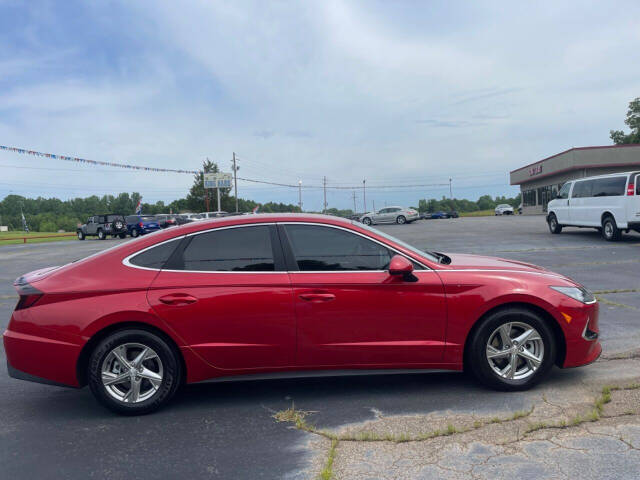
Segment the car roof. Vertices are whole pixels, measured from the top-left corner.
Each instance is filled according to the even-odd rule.
[[[638,171],[630,171],[626,172],[618,172],[609,174],[605,174],[596,176],[592,176],[576,179],[570,180],[572,182],[592,180],[597,179],[614,177],[621,176],[627,176],[639,173]],[[568,182],[565,183],[569,183],[569,181]]]

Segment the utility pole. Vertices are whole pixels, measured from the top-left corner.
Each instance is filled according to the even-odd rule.
[[[323,178],[323,190],[324,198],[323,209],[323,213],[326,213],[327,206],[326,193],[326,186],[327,180],[325,175]]]
[[[218,187],[216,188],[217,194],[217,210],[218,212],[221,211],[221,203],[220,192],[220,188]]]
[[[357,213],[356,202],[356,194],[355,189],[352,193],[353,203],[354,204],[353,211],[355,215]]]
[[[236,164],[236,155],[234,151],[233,154],[233,167],[234,183],[235,205],[235,210],[236,214],[239,210],[238,205],[238,201],[237,180],[237,172],[238,168]]]
[[[376,200],[372,199],[372,211],[375,212],[375,201]]]
[[[363,202],[364,210],[365,214],[367,212],[366,203],[366,189],[365,182],[366,184],[366,179],[363,179]]]
[[[450,199],[452,199],[452,178],[449,178],[450,195]]]
[[[208,190],[205,186],[204,190],[205,202],[206,210],[207,212],[210,211],[209,204],[209,195]],[[202,173],[203,184],[204,186],[204,170]]]
[[[298,181],[299,193],[299,207],[301,214],[302,212],[302,189],[301,191],[302,181],[300,180]]]

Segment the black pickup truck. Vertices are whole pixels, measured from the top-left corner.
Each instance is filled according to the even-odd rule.
[[[112,214],[106,214],[89,217],[86,223],[77,228],[77,235],[79,240],[84,240],[88,236],[96,236],[101,240],[105,240],[109,234],[115,237],[125,238],[127,234],[127,228],[125,220],[122,215]]]

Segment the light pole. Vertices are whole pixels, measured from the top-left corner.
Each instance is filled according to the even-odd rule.
[[[300,180],[298,181],[299,193],[299,207],[301,214],[302,212],[302,196],[301,189],[302,181]]]
[[[366,184],[366,179],[363,179],[363,205],[365,214],[367,212],[366,203],[366,189],[365,182]]]

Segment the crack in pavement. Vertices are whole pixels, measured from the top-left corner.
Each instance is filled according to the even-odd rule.
[[[606,387],[601,380],[591,384],[581,380],[566,387],[549,386],[547,391],[535,396],[531,409],[525,412],[501,413],[497,421],[495,415],[471,413],[433,412],[427,414],[388,416],[373,407],[374,419],[331,429],[318,429],[304,419],[310,413],[304,412],[297,416],[294,409],[289,410],[289,419],[300,429],[317,436],[336,441],[331,470],[324,470],[323,479],[387,478],[392,479],[427,478],[457,479],[470,477],[476,480],[510,478],[532,471],[539,478],[600,478],[606,474],[601,469],[612,466],[619,475],[613,478],[632,478],[631,473],[640,469],[640,415],[640,383],[637,375],[618,378],[622,386]],[[636,359],[625,359],[601,372],[639,371]],[[318,460],[314,464],[321,466],[326,455],[326,442],[314,450]],[[608,459],[598,465],[593,459],[602,459],[604,455]],[[536,422],[544,424],[540,428],[530,429]],[[425,426],[432,428],[425,433]],[[606,433],[603,428],[613,429]]]

